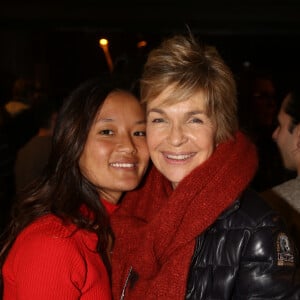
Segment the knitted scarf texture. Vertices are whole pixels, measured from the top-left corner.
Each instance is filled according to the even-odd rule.
[[[125,299],[165,299],[176,300],[185,298],[189,268],[194,251],[196,238],[202,233],[216,220],[218,216],[236,200],[252,179],[257,168],[257,156],[255,146],[239,131],[232,140],[219,144],[212,156],[183,179],[173,191],[170,182],[153,167],[150,170],[144,184],[137,190],[127,193],[119,208],[112,216],[111,220],[116,239],[112,259],[112,281],[114,300],[120,299],[130,269],[133,268],[125,290]]]

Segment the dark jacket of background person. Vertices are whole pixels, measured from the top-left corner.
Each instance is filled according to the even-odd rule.
[[[37,87],[34,81],[30,79],[26,78],[18,78],[14,83],[12,89],[12,98],[3,106],[10,117],[7,128],[11,146],[13,147],[15,153],[33,136],[37,133],[38,128],[34,120],[35,116],[34,111],[36,105],[39,100],[39,95],[37,92]]]
[[[300,299],[300,274],[295,267],[299,259],[298,254],[294,249],[294,245],[289,242],[289,238],[285,235],[286,230],[282,219],[252,190],[246,190],[238,200],[219,217],[213,225],[197,238],[196,246],[190,269],[186,299],[220,299],[253,299],[254,296],[258,299]],[[277,236],[277,251],[273,251],[272,245],[268,244],[270,236]],[[291,288],[296,280],[298,280],[298,287]],[[281,272],[277,271],[280,266]]]
[[[54,100],[50,100],[45,98],[35,107],[35,120],[38,127],[38,132],[22,147],[18,150],[14,167],[16,190],[17,193],[29,184],[42,173],[43,170],[47,163],[50,154],[52,143],[52,137],[56,119],[57,111],[58,109]]]
[[[32,137],[37,133],[38,128],[35,122],[35,118],[34,109],[35,105],[38,100],[35,84],[31,79],[19,78],[14,82],[9,100],[3,99],[6,101],[0,108],[0,192],[0,203],[1,207],[0,211],[0,233],[4,230],[8,221],[11,208],[13,204],[16,191],[15,186],[15,181],[14,166],[17,153],[20,148]]]

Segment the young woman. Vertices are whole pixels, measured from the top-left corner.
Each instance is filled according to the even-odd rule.
[[[109,219],[124,191],[128,191],[137,187],[147,168],[149,156],[145,138],[145,117],[144,112],[137,98],[131,93],[123,88],[120,83],[109,76],[86,82],[73,91],[63,104],[59,113],[54,133],[52,150],[47,167],[43,175],[27,189],[26,194],[16,204],[11,222],[1,252],[3,300],[68,299],[96,299],[111,300],[110,271],[110,252],[113,242],[113,236],[110,225]]]
[[[116,238],[112,259],[112,271],[114,299],[166,299],[170,300],[195,299],[199,300],[216,299],[221,300],[244,299],[300,299],[300,289],[298,260],[294,246],[279,216],[267,206],[255,192],[248,189],[257,167],[256,147],[238,130],[235,80],[231,72],[214,47],[198,44],[193,37],[176,36],[163,42],[161,46],[151,52],[146,62],[141,81],[141,97],[147,106],[147,141],[151,158],[155,167],[151,169],[143,186],[135,191],[127,193],[119,209],[111,220]]]

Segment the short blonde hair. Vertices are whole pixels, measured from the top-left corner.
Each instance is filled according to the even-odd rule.
[[[163,41],[161,45],[150,52],[144,67],[140,83],[141,99],[143,103],[148,103],[152,100],[157,97],[168,87],[173,86],[171,94],[166,101],[178,102],[186,100],[196,93],[202,91],[206,99],[206,113],[211,118],[217,128],[216,137],[217,143],[230,139],[238,129],[236,85],[233,75],[229,67],[225,63],[215,48],[209,45],[200,44],[193,36],[176,35]]]

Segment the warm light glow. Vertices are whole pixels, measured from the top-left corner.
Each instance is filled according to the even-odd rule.
[[[113,66],[114,68],[113,64],[109,50],[108,45],[109,43],[107,39],[103,38],[102,38],[100,39],[99,40],[99,44],[103,51],[105,56],[106,62],[107,60],[108,67],[111,73],[113,70]]]
[[[102,39],[99,39],[99,43],[100,47],[106,47],[108,44],[108,40],[104,38],[100,38]]]
[[[138,48],[142,48],[146,46],[147,44],[148,43],[144,40],[143,40],[139,42],[138,41],[137,46]]]

